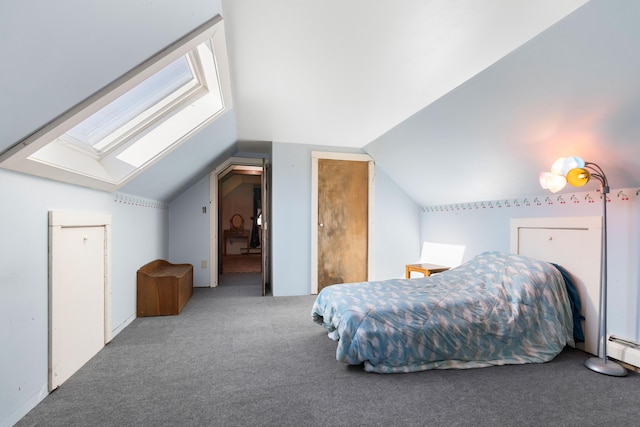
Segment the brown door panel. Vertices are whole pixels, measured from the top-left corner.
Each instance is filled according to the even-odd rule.
[[[331,284],[367,281],[368,235],[368,162],[324,159],[319,159],[318,164],[318,291]]]

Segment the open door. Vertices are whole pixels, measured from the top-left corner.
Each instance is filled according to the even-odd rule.
[[[270,225],[271,201],[270,197],[271,175],[271,165],[270,160],[263,159],[263,165],[262,184],[261,188],[262,192],[261,198],[262,202],[262,209],[260,219],[261,240],[262,252],[262,295],[264,296],[271,292],[270,288],[271,284],[270,253],[271,242],[270,235]]]

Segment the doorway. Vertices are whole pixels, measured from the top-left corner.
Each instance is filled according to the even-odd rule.
[[[269,203],[267,187],[269,169],[264,159],[251,159],[231,158],[211,174],[210,182],[211,196],[211,220],[211,246],[212,286],[218,286],[222,278],[231,275],[244,275],[244,280],[251,275],[262,280],[262,294],[266,295],[269,291],[268,236]]]
[[[373,189],[374,165],[372,158],[363,154],[312,152],[312,190],[311,283],[312,294],[316,294],[325,286],[337,283],[346,283],[369,280],[373,271],[373,221],[374,193]]]

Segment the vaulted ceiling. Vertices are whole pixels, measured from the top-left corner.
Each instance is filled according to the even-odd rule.
[[[558,156],[579,155],[604,167],[613,188],[640,186],[640,145],[639,141],[640,65],[637,52],[640,47],[640,4],[628,1],[518,1],[486,0],[362,2],[329,1],[315,2],[245,0],[240,2],[223,0],[233,81],[236,124],[239,139],[363,148],[420,206],[497,199],[541,194],[537,173],[548,168]]]
[[[224,159],[238,152],[268,152],[269,142],[347,148],[366,153],[421,206],[516,197],[542,193],[536,177],[559,156],[578,155],[603,166],[613,188],[640,187],[640,55],[640,2],[628,0],[392,0],[384,1],[348,0],[299,1],[294,0],[186,0],[177,7],[160,2],[138,3],[117,0],[95,3],[43,3],[37,13],[24,2],[0,5],[0,46],[6,57],[21,58],[9,67],[0,67],[0,117],[7,122],[0,129],[0,152],[217,13],[224,15],[234,109],[125,186],[124,192],[169,201]],[[119,49],[127,39],[127,49]]]
[[[223,0],[222,4],[227,32],[237,126],[239,139],[355,147],[363,147],[516,49],[572,12],[588,0],[555,1],[453,0],[348,1],[338,0],[310,1],[282,0]]]

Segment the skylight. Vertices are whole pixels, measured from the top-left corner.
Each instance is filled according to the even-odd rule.
[[[115,191],[140,172],[176,147],[231,106],[223,23],[221,18],[217,17],[182,39],[61,116],[0,156],[0,166],[10,169],[110,191]]]
[[[107,138],[118,130],[135,121],[144,113],[159,104],[159,102],[171,96],[176,98],[178,90],[188,83],[193,82],[194,74],[185,55],[170,64],[80,123],[61,136],[62,140],[73,143],[79,142],[89,146],[99,153],[109,146],[111,138]]]

